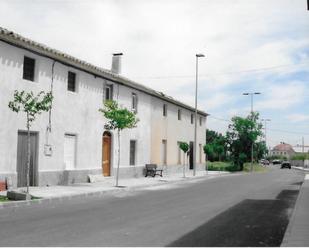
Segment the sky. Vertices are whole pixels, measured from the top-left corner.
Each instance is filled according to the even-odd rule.
[[[0,0],[0,26],[18,33],[26,37],[84,60],[93,64],[107,69],[111,68],[112,53],[122,52],[122,75],[173,97],[194,107],[196,64],[196,53],[202,53],[206,57],[198,59],[198,108],[210,114],[206,123],[209,129],[224,133],[228,127],[232,117],[236,115],[244,117],[250,113],[250,97],[241,95],[246,92],[261,92],[254,96],[254,111],[259,111],[261,119],[271,119],[267,123],[267,144],[271,147],[281,142],[289,143],[294,146],[301,143],[304,136],[305,145],[309,145],[309,13],[306,0],[73,0]]]

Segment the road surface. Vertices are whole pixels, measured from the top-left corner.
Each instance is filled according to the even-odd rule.
[[[301,184],[304,178],[303,174],[299,171],[286,169],[281,170],[277,167],[271,166],[271,170],[266,173],[242,174],[234,174],[206,180],[197,180],[144,188],[132,191],[127,190],[99,197],[76,198],[65,202],[55,202],[51,204],[41,204],[23,207],[0,209],[0,246],[214,246],[280,246],[286,228]]]

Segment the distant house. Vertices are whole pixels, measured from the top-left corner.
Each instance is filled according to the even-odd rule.
[[[289,158],[296,153],[291,145],[283,142],[274,147],[271,151],[271,156],[284,156],[288,158]]]

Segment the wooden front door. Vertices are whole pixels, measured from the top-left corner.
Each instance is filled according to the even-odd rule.
[[[103,175],[106,176],[110,176],[111,160],[111,135],[108,133],[104,133],[103,136],[103,140],[102,145],[103,143],[102,154],[103,154],[102,161],[102,165]]]
[[[27,132],[19,131],[18,130],[18,134],[17,157],[17,187],[23,187],[27,186],[27,147],[28,143],[27,136]],[[29,185],[32,186],[37,186],[38,184],[38,166],[37,162],[38,156],[38,134],[31,131],[30,136],[30,156]]]

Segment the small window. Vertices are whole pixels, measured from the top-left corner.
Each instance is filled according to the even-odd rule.
[[[202,126],[203,120],[203,118],[201,116],[199,119],[200,126]]]
[[[138,101],[137,94],[133,93],[132,94],[132,111],[136,113],[137,113],[137,103]]]
[[[113,85],[111,85],[107,84],[106,86],[105,84],[104,91],[104,100],[112,100],[113,98]]]
[[[25,56],[24,58],[23,71],[23,79],[31,81],[34,81],[35,69],[35,60],[31,58]]]
[[[181,111],[182,110],[178,109],[178,120],[181,120]]]
[[[195,115],[191,114],[191,124],[195,123],[194,122],[194,116]]]
[[[68,74],[68,83],[67,90],[69,91],[76,92],[76,74],[72,72],[69,71]]]
[[[135,165],[136,161],[136,141],[134,140],[130,140],[130,160],[129,158],[130,162],[130,165]]]
[[[163,104],[163,116],[167,116],[167,105],[165,104]]]

